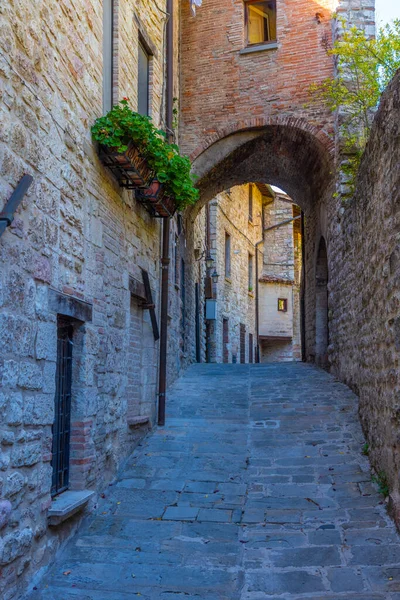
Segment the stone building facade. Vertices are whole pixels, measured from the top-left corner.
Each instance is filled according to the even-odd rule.
[[[135,0],[114,3],[114,35],[111,63],[103,60],[104,2],[79,0],[74,3],[8,3],[1,13],[0,44],[0,197],[3,204],[26,172],[34,180],[13,221],[0,240],[0,413],[1,417],[0,498],[0,592],[6,600],[15,600],[26,582],[50,561],[58,547],[79,523],[79,514],[60,524],[52,497],[52,446],[59,347],[72,348],[72,384],[70,480],[75,492],[95,492],[111,481],[120,463],[141,436],[136,426],[155,420],[158,345],[141,304],[142,269],[148,273],[157,312],[159,308],[161,227],[102,166],[90,136],[90,125],[103,111],[104,64],[112,64],[108,97],[115,101],[126,95],[135,109],[138,105],[137,89],[139,40],[149,60],[149,111],[157,124],[164,126],[164,53],[165,5]],[[189,361],[205,359],[204,326],[196,303],[204,296],[204,265],[196,254],[205,229],[204,206],[225,190],[253,182],[274,184],[285,190],[305,214],[304,263],[304,334],[306,359],[327,366],[360,393],[360,411],[377,471],[384,471],[391,487],[394,510],[399,515],[398,370],[398,173],[399,76],[395,79],[383,100],[364,159],[354,201],[344,207],[334,193],[341,185],[336,174],[340,158],[335,119],[322,104],[309,105],[308,86],[334,73],[334,65],[325,52],[335,33],[334,10],[372,32],[375,4],[354,0],[278,0],[275,25],[267,35],[277,37],[258,47],[247,42],[242,0],[204,0],[195,20],[189,13],[189,2],[175,3],[176,49],[181,51],[175,96],[180,98],[180,142],[193,161],[201,193],[199,204],[174,221],[171,236],[169,375],[171,381]],[[49,508],[55,520],[49,528]],[[247,287],[248,306],[253,304]]]
[[[127,96],[133,109],[139,107],[139,53],[143,51],[148,62],[147,109],[155,124],[165,128],[165,2],[80,1],[8,3],[0,10],[0,210],[25,173],[34,178],[12,222],[0,240],[0,596],[6,600],[18,598],[25,584],[51,560],[60,544],[77,526],[82,513],[72,514],[95,500],[93,493],[104,488],[113,478],[121,462],[155,419],[157,408],[158,345],[143,300],[143,270],[147,272],[157,315],[159,319],[161,224],[147,213],[131,192],[122,189],[99,160],[89,127],[112,104]],[[175,378],[191,354],[182,329],[182,311],[190,309],[190,297],[185,306],[171,274],[169,358],[169,380]],[[70,441],[67,430],[60,431],[58,418],[70,392]],[[56,473],[51,458],[69,452],[69,485],[64,470]],[[176,218],[172,225],[171,240],[180,240],[185,233]],[[185,244],[181,243],[174,260],[184,260]],[[175,5],[175,36],[179,34],[179,7]],[[61,373],[71,385],[61,389]],[[174,95],[179,98],[179,83],[176,76]],[[69,486],[68,492],[52,496]]]
[[[273,196],[264,208],[264,235],[262,272],[259,282],[260,325],[259,329],[261,362],[268,362],[301,360],[301,307],[300,296],[301,290],[302,266],[301,211],[286,194],[279,192],[272,192]]]
[[[262,241],[262,221],[264,197],[257,185],[251,183],[246,185],[238,186],[223,192],[210,202],[208,206],[203,208],[197,219],[203,223],[203,231],[199,228],[197,242],[200,248],[201,240],[207,237],[208,228],[209,245],[205,252],[215,261],[211,271],[215,271],[219,274],[218,282],[213,284],[214,296],[211,300],[216,306],[215,319],[208,319],[205,311],[206,322],[203,330],[206,339],[205,346],[205,358],[206,362],[229,363],[252,363],[256,361],[256,346],[257,342],[256,323],[256,259],[261,270],[261,255],[256,244]]]

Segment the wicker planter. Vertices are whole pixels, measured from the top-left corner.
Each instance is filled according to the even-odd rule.
[[[140,155],[138,150],[134,144],[130,142],[127,149],[124,153],[119,153],[113,148],[102,145],[99,146],[99,157],[103,164],[111,170],[118,181],[121,187],[131,189],[148,187],[152,180],[154,173],[149,167],[146,160]]]
[[[174,199],[167,195],[161,183],[154,179],[153,180],[147,189],[136,189],[136,198],[146,209],[152,216],[161,218],[173,216],[176,210],[176,205]]]

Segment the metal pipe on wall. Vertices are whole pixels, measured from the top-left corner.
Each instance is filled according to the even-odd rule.
[[[160,327],[160,353],[159,376],[159,387],[158,424],[161,426],[165,425],[166,405],[167,371],[167,357],[168,323],[169,283],[169,266],[170,260],[169,256],[170,236],[170,218],[163,218],[163,236],[161,266],[161,304]],[[166,7],[168,15],[166,49],[167,92],[166,96],[166,127],[168,140],[172,142],[173,132],[172,126],[173,122],[173,91],[174,87],[173,76],[173,38],[174,24],[173,20],[174,0],[167,0],[167,5]]]

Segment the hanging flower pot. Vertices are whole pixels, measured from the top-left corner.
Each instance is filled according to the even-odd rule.
[[[174,199],[167,195],[163,185],[154,178],[148,188],[144,189],[137,189],[135,194],[137,199],[153,217],[172,217],[177,209]]]
[[[151,213],[157,216],[169,216],[177,209],[182,210],[188,206],[195,204],[199,197],[199,191],[195,186],[189,158],[180,154],[179,147],[167,141],[165,134],[154,125],[150,117],[142,115],[130,109],[128,98],[124,98],[106,114],[96,120],[91,129],[93,137],[99,144],[100,156],[104,164],[112,170],[121,186],[129,188],[152,188],[145,194],[140,194],[141,202],[146,204]],[[151,182],[155,180],[162,181],[162,189]]]
[[[110,169],[117,179],[121,187],[131,189],[141,187],[147,187],[150,183],[154,175],[146,160],[141,156],[137,147],[131,141],[124,152],[118,152],[116,148],[111,147],[101,144],[99,147],[99,155],[102,163]]]

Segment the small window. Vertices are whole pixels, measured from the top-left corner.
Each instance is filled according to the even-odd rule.
[[[150,57],[146,50],[141,42],[139,42],[138,59],[138,113],[142,115],[149,115],[149,83],[150,61]]]
[[[247,45],[257,45],[264,44],[276,41],[276,0],[265,1],[251,0],[245,0],[245,16],[247,32]]]
[[[113,92],[114,80],[113,76],[114,64],[114,10],[114,4],[113,0],[103,0],[103,112],[108,112],[113,107]]]
[[[177,288],[179,285],[179,239],[178,235],[175,234],[174,241],[174,249],[173,247],[174,255],[174,283]]]
[[[283,312],[287,312],[288,308],[288,301],[287,299],[279,298],[278,301],[278,311]]]
[[[225,232],[225,277],[230,279],[231,275],[231,238],[229,234]]]
[[[250,222],[253,222],[253,186],[251,183],[249,186],[249,195],[248,210],[249,214],[248,217]]]
[[[248,257],[248,290],[249,292],[253,292],[253,261],[254,259],[253,255],[249,254]]]

